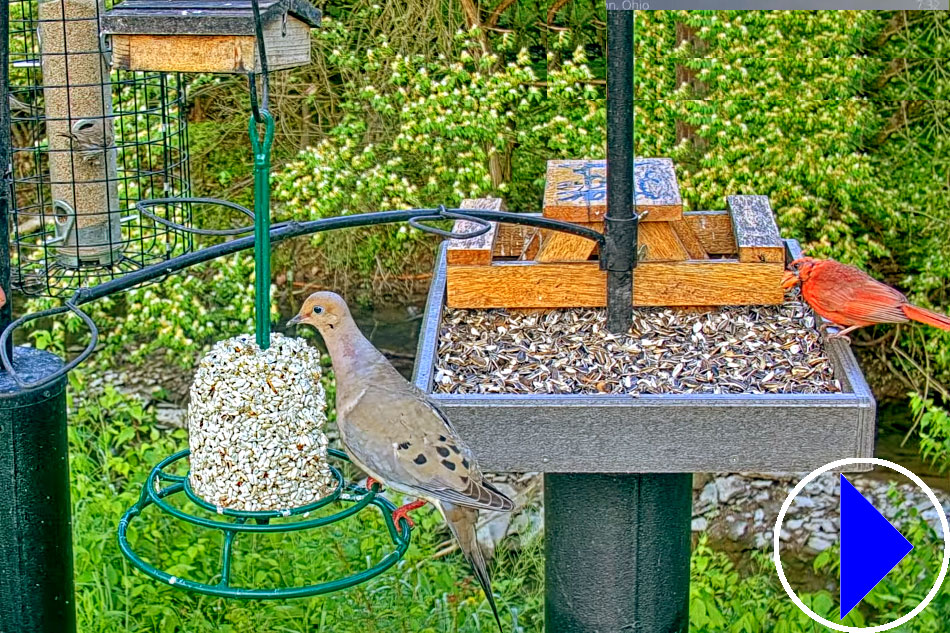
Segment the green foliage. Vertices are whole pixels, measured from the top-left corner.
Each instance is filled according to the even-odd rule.
[[[690,633],[820,633],[827,630],[808,618],[788,597],[779,583],[770,553],[753,551],[741,572],[727,554],[711,549],[704,534],[694,549],[692,559]],[[892,621],[910,612],[931,589],[941,562],[943,543],[939,535],[912,509],[896,517],[903,525],[902,531],[916,548],[840,622],[848,626],[868,627]],[[910,633],[940,630],[950,613],[950,592],[942,588],[929,608],[898,630]],[[827,620],[838,622],[838,596],[827,589],[808,591],[798,586],[794,577],[790,577],[790,583],[805,605]],[[817,577],[825,581],[838,577],[838,545],[817,555],[812,566]]]
[[[946,410],[935,405],[931,399],[925,399],[919,394],[911,394],[910,404],[915,420],[919,425],[920,441],[920,451],[923,458],[930,461],[942,473],[950,469],[950,413]]]
[[[130,291],[126,296],[125,316],[114,320],[105,341],[105,354],[136,362],[149,358],[184,367],[191,367],[199,355],[208,349],[211,343],[240,334],[254,331],[254,279],[253,254],[244,252],[217,261],[213,267],[189,271],[157,286],[147,286]],[[271,318],[276,321],[279,316],[275,302],[271,308]]]

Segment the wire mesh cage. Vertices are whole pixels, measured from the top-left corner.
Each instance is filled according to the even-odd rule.
[[[192,249],[190,235],[170,228],[169,223],[188,227],[192,210],[186,202],[169,201],[149,209],[167,224],[135,212],[136,201],[154,198],[171,199],[189,196],[189,170],[184,86],[180,75],[155,72],[112,71],[107,39],[101,37],[100,18],[112,2],[101,0],[10,0],[10,68],[9,105],[11,111],[12,169],[9,179],[12,207],[12,286],[26,294],[60,296],[85,286],[91,286]]]

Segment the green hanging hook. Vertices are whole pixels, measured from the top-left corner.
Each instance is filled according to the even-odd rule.
[[[259,135],[255,116],[250,116],[249,131],[254,157],[255,267],[255,327],[257,345],[263,350],[270,346],[270,286],[271,282],[270,213],[270,188],[269,183],[271,163],[271,150],[274,133],[274,118],[266,109],[260,112],[265,127],[262,141]]]

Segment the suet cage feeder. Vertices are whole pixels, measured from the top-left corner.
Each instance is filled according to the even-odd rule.
[[[12,287],[27,294],[58,296],[114,278],[191,249],[191,237],[136,213],[134,203],[144,198],[187,197],[189,185],[185,92],[181,77],[154,72],[112,71],[110,50],[99,29],[105,9],[104,0],[13,0],[10,5],[9,101],[11,108],[12,171],[8,183],[11,199]],[[190,225],[190,206],[182,204],[165,204],[155,213],[178,224]]]

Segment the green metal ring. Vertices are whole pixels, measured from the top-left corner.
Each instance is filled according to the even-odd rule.
[[[327,593],[354,586],[379,575],[397,562],[407,552],[411,537],[411,527],[405,518],[400,519],[398,529],[392,518],[395,505],[377,493],[375,487],[371,491],[352,485],[344,486],[342,477],[337,469],[331,467],[338,478],[338,485],[334,492],[317,502],[286,511],[268,512],[245,512],[232,510],[222,516],[232,517],[233,522],[212,520],[190,514],[165,502],[166,498],[186,490],[187,477],[164,472],[165,468],[186,457],[190,451],[184,450],[161,461],[149,474],[138,502],[126,511],[118,525],[118,538],[120,550],[136,568],[155,580],[193,592],[221,597],[244,599],[281,599],[303,597]],[[395,549],[370,568],[346,577],[313,585],[288,588],[243,588],[230,585],[231,563],[234,539],[240,532],[287,532],[318,527],[339,521],[359,512],[368,505],[376,506],[382,514]],[[218,584],[212,585],[174,576],[151,565],[134,552],[128,540],[128,526],[148,506],[153,504],[173,517],[211,529],[218,529],[224,532],[221,579]],[[299,515],[334,501],[348,502],[351,506],[335,514],[306,521],[270,525],[270,519]],[[328,453],[337,458],[348,460],[345,453],[332,449]],[[215,507],[203,501],[195,504],[205,510],[216,511]],[[185,497],[193,502],[195,498],[185,493]],[[161,482],[171,483],[162,488]]]

